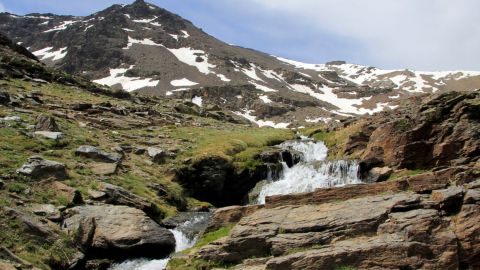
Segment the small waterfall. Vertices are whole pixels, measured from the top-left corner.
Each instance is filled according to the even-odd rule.
[[[324,188],[347,185],[348,184],[358,184],[362,183],[358,174],[359,167],[357,161],[347,161],[343,160],[331,161],[326,161],[328,149],[323,142],[316,142],[304,140],[300,141],[293,141],[284,143],[278,146],[284,149],[288,149],[298,151],[303,154],[303,161],[289,169],[285,163],[282,175],[277,181],[269,181],[269,183],[261,188],[256,203],[265,204],[265,197],[275,195],[281,195],[306,192],[311,192],[318,188]]]
[[[184,250],[188,249],[194,246],[198,239],[198,235],[191,231],[198,231],[194,227],[206,225],[210,216],[208,213],[199,213],[191,219],[182,224],[176,228],[170,230],[173,234],[175,238],[176,244],[175,252],[180,252]],[[170,258],[160,259],[155,260],[143,258],[139,258],[126,261],[121,263],[113,264],[110,268],[110,270],[164,270],[169,262]]]

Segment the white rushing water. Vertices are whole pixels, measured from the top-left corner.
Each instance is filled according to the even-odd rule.
[[[323,142],[316,142],[305,140],[293,141],[284,143],[279,146],[284,149],[290,149],[301,152],[304,156],[302,161],[290,169],[284,162],[283,167],[283,172],[279,180],[271,182],[261,188],[258,198],[256,203],[265,204],[265,197],[275,195],[281,195],[315,191],[314,190],[318,188],[324,188],[347,185],[348,184],[360,184],[361,181],[358,175],[358,163],[354,161],[347,161],[343,160],[333,161],[326,161],[328,149]]]
[[[194,217],[183,224],[174,229],[169,230],[173,233],[175,238],[176,244],[175,252],[179,252],[193,247],[198,239],[198,235],[192,235],[191,228],[198,225],[206,222],[209,217],[206,215],[200,215]],[[151,260],[153,259],[142,258],[125,261],[121,263],[113,264],[109,270],[164,270],[169,262],[170,258]]]

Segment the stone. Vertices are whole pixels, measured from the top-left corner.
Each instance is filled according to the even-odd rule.
[[[463,202],[463,198],[465,191],[463,187],[449,187],[448,189],[438,190],[433,191],[431,198],[439,204],[440,209],[447,211],[449,213],[453,213],[459,210]]]
[[[388,167],[375,167],[370,170],[367,178],[367,182],[381,182],[385,181],[392,175],[393,171],[394,170]]]
[[[31,156],[27,161],[21,168],[17,170],[18,174],[24,175],[33,179],[41,179],[52,178],[56,179],[61,180],[68,178],[68,176],[65,165],[61,163],[53,161],[46,160],[39,156]]]
[[[83,203],[83,199],[81,194],[80,191],[65,184],[61,182],[56,181],[51,184],[51,188],[55,191],[57,195],[61,196],[65,199],[68,206],[78,205]]]
[[[264,205],[252,205],[250,206],[232,206],[220,208],[215,210],[207,228],[205,232],[211,232],[230,225],[235,224],[240,221],[244,217],[248,216],[251,214],[264,207]]]
[[[0,104],[3,105],[7,105],[10,101],[10,97],[8,93],[6,92],[0,91]]]
[[[4,211],[7,217],[16,220],[20,223],[20,228],[22,232],[31,236],[37,238],[42,241],[49,243],[55,242],[58,237],[58,233],[53,228],[47,221],[37,218],[37,217],[26,214],[14,208],[4,207]]]
[[[474,204],[478,202],[480,202],[480,189],[468,189],[464,197],[464,204]]]
[[[42,131],[41,131],[35,131],[34,134],[36,136],[38,136],[53,140],[59,140],[63,138],[64,136],[65,135],[61,132]]]
[[[89,197],[94,200],[100,200],[106,198],[107,194],[104,192],[96,190],[93,190],[89,189],[88,192]]]
[[[137,147],[133,150],[133,153],[136,155],[143,155],[146,151],[146,149],[145,148]]]
[[[460,250],[460,259],[463,264],[471,267],[466,267],[465,269],[480,269],[480,262],[478,259],[480,255],[480,205],[476,204],[465,204],[462,208],[457,218],[455,229],[455,232],[459,240]]]
[[[359,197],[376,195],[388,192],[397,192],[406,190],[409,188],[408,183],[404,180],[400,180],[396,181],[392,181],[359,185],[352,185],[341,187],[318,189],[316,191],[309,193],[305,193],[286,195],[279,195],[266,197],[266,201],[265,204],[267,208],[272,208],[284,205],[320,204],[342,200],[346,200]]]
[[[41,114],[37,117],[35,127],[35,131],[43,131],[58,132],[59,130],[59,128],[54,118],[50,116],[43,114]]]
[[[96,206],[83,206],[77,207],[67,210],[68,217],[64,222],[62,228],[71,234],[77,234],[86,251],[87,258],[94,256],[98,258],[124,259],[133,257],[162,258],[166,255],[175,250],[175,240],[173,234],[169,231],[161,227],[140,210],[125,206],[100,205]],[[84,227],[90,229],[83,229],[79,230],[82,222]]]
[[[123,158],[124,157],[120,154],[116,153],[109,153],[99,149],[96,147],[87,145],[83,145],[78,148],[75,152],[76,155],[88,158],[102,162],[111,163],[120,163]]]
[[[127,206],[135,208],[144,211],[148,215],[153,218],[159,218],[159,211],[156,205],[150,202],[145,199],[130,192],[121,187],[107,183],[100,183],[99,190],[106,194],[105,202],[109,204]]]
[[[76,103],[71,105],[72,110],[79,111],[85,111],[92,108],[93,106],[92,104],[88,103]]]
[[[0,121],[9,122],[22,122],[22,119],[18,116],[5,116],[7,117],[0,118]]]
[[[117,173],[118,165],[117,163],[92,163],[94,164],[90,164],[89,167],[92,171],[95,174],[100,175],[104,175],[108,176],[109,175],[113,175]]]
[[[50,204],[33,204],[30,208],[32,212],[36,215],[40,216],[45,217],[50,220],[59,220],[61,217],[60,211],[54,205]]]
[[[5,186],[5,182],[2,180],[0,180],[0,190],[3,190]]]
[[[159,148],[153,147],[149,147],[147,150],[148,154],[154,163],[161,164],[163,164],[168,160],[166,159],[171,158],[175,156],[173,153],[165,151],[165,150]]]
[[[422,194],[427,193],[431,193],[433,190],[446,188],[449,184],[449,179],[446,177],[439,177],[434,173],[426,173],[410,177],[407,180],[409,185],[413,191]]]

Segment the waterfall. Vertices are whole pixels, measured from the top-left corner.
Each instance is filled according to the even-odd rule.
[[[208,213],[200,213],[192,218],[193,219],[188,220],[179,226],[174,229],[169,230],[173,233],[175,238],[176,244],[175,252],[180,252],[184,250],[188,249],[194,246],[198,239],[198,235],[192,232],[194,227],[206,225],[210,216]],[[139,258],[125,261],[125,262],[113,264],[110,268],[110,270],[164,270],[169,262],[170,258],[152,260],[152,259],[143,258]]]
[[[298,151],[303,154],[303,161],[291,168],[284,166],[282,176],[276,181],[269,181],[269,183],[261,188],[256,203],[265,204],[265,197],[275,195],[282,195],[295,193],[310,192],[318,188],[324,188],[347,185],[348,184],[360,184],[361,181],[358,175],[358,171],[359,167],[357,161],[347,161],[343,160],[331,161],[326,161],[328,149],[323,142],[316,142],[304,140],[300,141],[293,141],[284,143],[278,146],[284,149],[288,149]]]

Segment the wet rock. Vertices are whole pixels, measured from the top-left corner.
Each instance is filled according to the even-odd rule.
[[[63,138],[64,136],[64,134],[60,132],[41,131],[40,131],[35,131],[34,134],[36,136],[38,136],[53,140],[59,140]]]
[[[53,178],[61,180],[68,178],[65,165],[61,163],[53,161],[43,159],[42,157],[36,156],[31,156],[28,160],[21,168],[17,170],[17,173],[30,177],[33,179],[40,179]]]
[[[104,175],[109,176],[107,175],[112,175],[116,174],[118,168],[118,164],[116,163],[93,163],[95,164],[90,164],[89,167],[92,171],[95,174],[100,175]]]
[[[59,128],[54,118],[50,116],[43,114],[41,114],[37,117],[35,127],[36,132],[37,131],[43,131],[58,132],[59,130]]]
[[[56,194],[61,196],[65,199],[68,206],[78,205],[83,203],[83,199],[81,194],[80,191],[65,184],[61,182],[56,181],[51,184],[51,188],[55,191]]]
[[[79,232],[80,224],[84,221],[84,227],[89,229],[82,229],[78,237],[82,239],[83,245],[86,249],[86,254],[87,258],[103,258],[122,259],[134,257],[161,258],[174,250],[175,246],[175,240],[173,234],[169,231],[161,227],[147,216],[140,210],[125,206],[100,205],[102,206],[84,206],[72,208],[67,211],[70,217],[65,220],[62,227],[67,231],[72,234]]]
[[[111,163],[120,163],[123,158],[123,156],[117,153],[109,153],[99,149],[96,147],[87,145],[83,145],[78,148],[75,152],[76,155],[88,158],[102,162]]]
[[[154,163],[160,164],[164,164],[167,160],[167,159],[175,157],[175,154],[172,153],[159,148],[153,147],[149,147],[147,150],[148,154]]]

